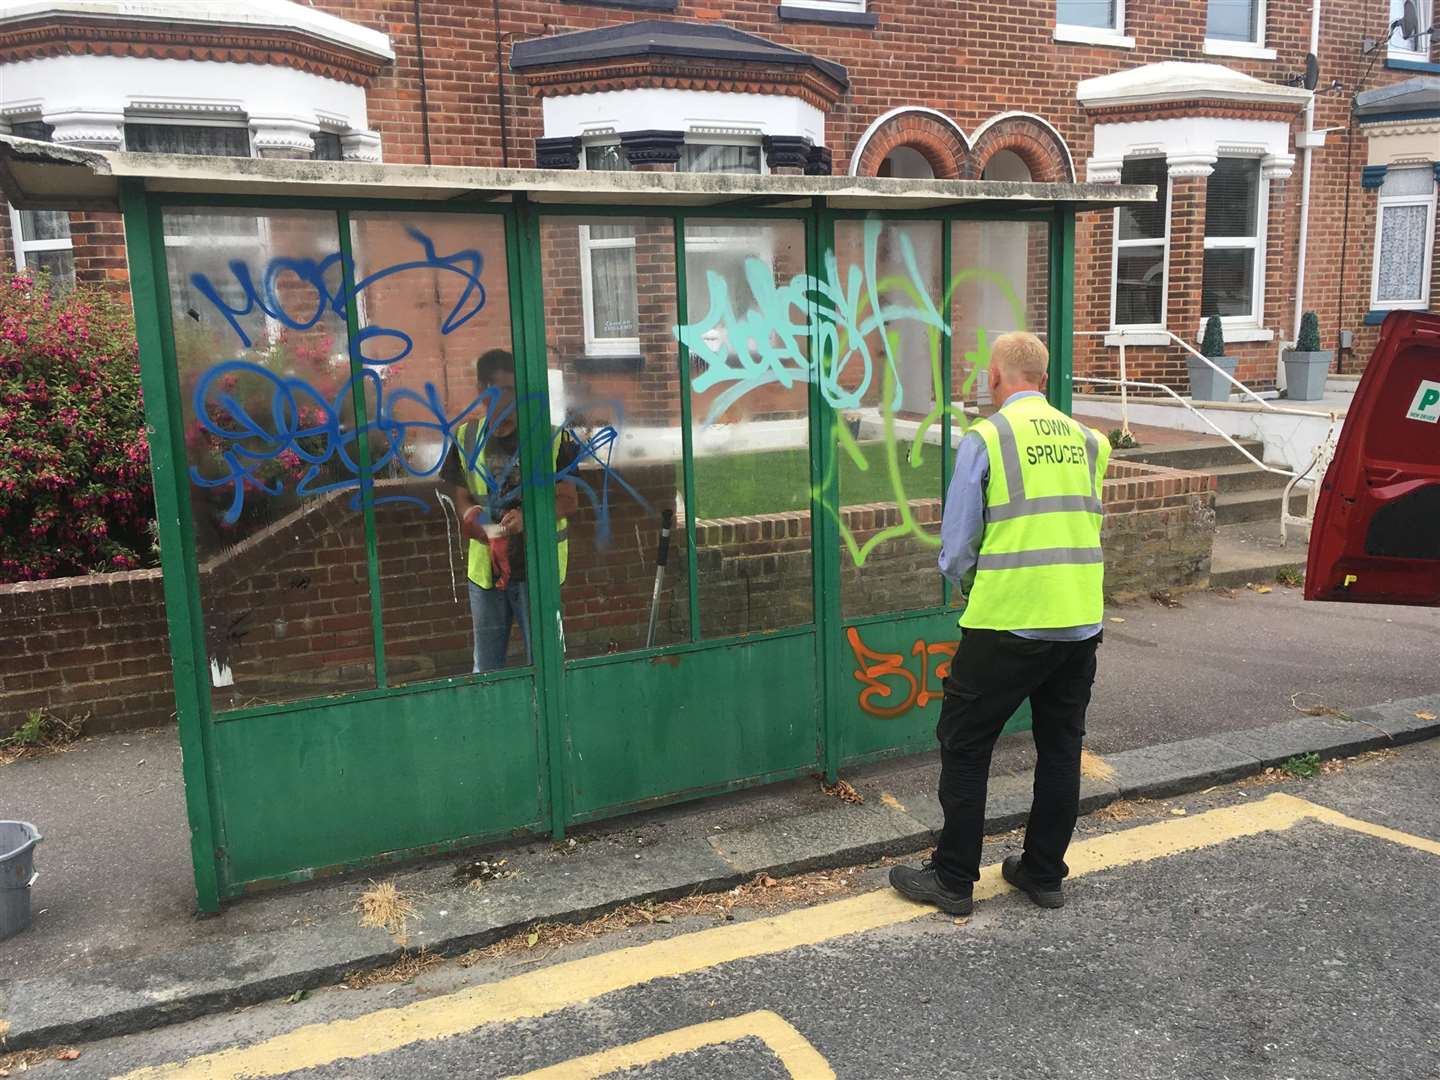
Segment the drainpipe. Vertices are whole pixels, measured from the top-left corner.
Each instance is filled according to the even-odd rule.
[[[423,42],[423,32],[421,8],[421,0],[414,0],[413,9],[413,24],[416,37],[416,44],[424,159],[427,166],[432,164],[432,153],[428,95],[428,82]]]
[[[1300,323],[1303,315],[1308,238],[1308,224],[1310,204],[1315,112],[1315,94],[1313,90],[1311,97],[1307,103],[1305,117],[1305,145],[1300,148],[1303,155],[1301,203],[1297,263],[1296,295],[1292,328],[1292,342],[1298,342]],[[1319,57],[1321,0],[1312,0],[1312,12],[1310,52]],[[1286,386],[1283,358],[1284,343],[1277,355],[1277,386]]]

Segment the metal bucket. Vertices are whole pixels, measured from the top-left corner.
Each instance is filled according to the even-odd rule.
[[[16,821],[0,821],[0,940],[4,940],[28,928],[31,922],[31,886],[37,876],[33,868],[33,850],[42,837],[33,824]]]

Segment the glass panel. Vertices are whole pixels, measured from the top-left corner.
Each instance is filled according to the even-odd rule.
[[[955,222],[952,227],[952,414],[957,417],[956,430],[964,426],[959,417],[993,410],[989,392],[989,346],[999,335],[1012,330],[1028,330],[1046,341],[1048,320],[1049,230],[1044,222]]]
[[[1427,256],[1426,234],[1429,208],[1423,205],[1382,206],[1379,251],[1379,268],[1376,293],[1377,303],[1417,302],[1422,300],[1424,260]]]
[[[692,143],[682,144],[677,172],[757,174],[761,172],[761,149],[759,145],[735,145]]]
[[[1418,27],[1422,33],[1410,38],[1405,37],[1400,27],[1396,26],[1391,35],[1389,42],[1392,48],[1422,53],[1428,53],[1429,38],[1423,33],[1430,27],[1430,16],[1432,4],[1427,0],[1414,0],[1414,6],[1416,10]],[[1389,21],[1392,25],[1403,17],[1407,0],[1390,0],[1390,10]]]
[[[686,273],[689,321],[680,331],[691,352],[697,573],[702,636],[721,637],[809,624],[813,621],[809,407],[809,321],[803,225],[797,221],[686,221]]]
[[[504,220],[493,215],[383,213],[355,214],[352,222],[362,334],[368,443],[378,450],[369,467],[375,479],[375,513],[387,678],[390,685],[527,664],[528,594],[523,522],[492,541],[462,537],[461,522],[471,505],[480,507],[478,524],[498,525],[508,510],[522,505]]]
[[[1117,265],[1115,325],[1159,325],[1163,320],[1165,247],[1144,245],[1117,249],[1116,259]]]
[[[25,254],[26,267],[49,273],[51,290],[74,288],[75,272],[73,252],[67,249],[44,251],[32,251]]]
[[[1260,0],[1209,0],[1206,36],[1213,39],[1253,42],[1257,41],[1257,19]]]
[[[42,121],[11,122],[11,133],[17,137],[41,141],[51,141],[53,137],[54,126]]]
[[[71,236],[69,213],[64,211],[20,211],[21,239],[25,242],[67,239]]]
[[[126,123],[125,128],[125,142],[127,151],[194,155],[250,157],[249,129],[242,126],[211,126],[172,124]]]
[[[1253,316],[1255,252],[1252,248],[1214,249],[1205,251],[1202,293],[1202,317],[1207,318],[1212,315],[1229,316]]]
[[[1165,158],[1141,158],[1126,160],[1122,168],[1121,183],[1127,184],[1154,185],[1157,189],[1157,198],[1153,203],[1121,207],[1119,213],[1119,240],[1162,239],[1166,236],[1168,167]]]
[[[1257,159],[1220,158],[1207,182],[1206,209],[1206,238],[1246,238],[1256,236],[1257,231],[1260,164]]]
[[[203,241],[234,228],[235,213],[194,210],[165,213],[166,254],[173,291],[194,297],[193,307],[175,309],[174,331],[203,617],[215,708],[226,709],[375,686],[365,535],[359,503],[360,447],[355,429],[335,216],[319,212],[272,212],[251,223],[259,242],[231,266],[227,252]],[[377,460],[385,449],[370,440]]]
[[[1057,9],[1057,22],[1061,24],[1102,28],[1115,28],[1116,20],[1116,0],[1058,0]]]
[[[630,171],[630,164],[618,142],[585,146],[585,154],[586,168],[590,170],[605,171]]]
[[[943,602],[942,582],[936,566],[943,477],[941,413],[935,404],[943,399],[941,343],[944,327],[941,276],[941,226],[939,222],[888,223],[842,220],[835,229],[840,282],[864,282],[855,316],[841,324],[836,374],[840,399],[834,438],[837,447],[842,615],[847,618],[940,606]]]
[[[1428,195],[1432,193],[1435,184],[1433,168],[1429,166],[1418,168],[1391,168],[1387,170],[1379,195],[1383,197]]]
[[[314,160],[339,161],[343,160],[343,149],[341,140],[338,134],[331,132],[318,132],[313,135],[314,149],[312,156]]]
[[[579,453],[571,471],[578,507],[569,518],[568,568],[561,592],[566,658],[574,659],[690,640],[684,523],[680,386],[675,331],[674,231],[667,219],[634,219],[581,222],[574,218],[553,218],[542,221],[541,249],[551,412]],[[636,356],[594,356],[587,353],[580,235],[603,228],[624,228],[634,241],[629,251],[638,292],[632,288]],[[659,600],[653,606],[662,515],[668,510],[675,523]]]

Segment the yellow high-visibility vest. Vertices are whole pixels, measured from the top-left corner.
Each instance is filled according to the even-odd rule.
[[[977,421],[970,430],[983,438],[989,461],[984,529],[973,586],[959,624],[967,628],[1005,630],[1077,627],[1100,623],[1103,619],[1102,484],[1110,453],[1109,440],[1054,408],[1041,396],[1027,396],[1011,402],[990,418]]]
[[[491,494],[480,466],[483,459],[483,450],[477,452],[476,445],[481,426],[480,422],[467,422],[458,427],[456,440],[461,456],[461,468],[472,499],[476,505],[485,506]],[[470,581],[481,588],[488,589],[493,588],[494,578],[489,544],[472,539],[468,543],[467,574]],[[564,583],[568,568],[568,517],[557,520],[557,544],[560,584]],[[552,472],[558,463],[560,444],[563,436],[559,428],[552,435]],[[494,482],[503,483],[505,477],[494,477]]]

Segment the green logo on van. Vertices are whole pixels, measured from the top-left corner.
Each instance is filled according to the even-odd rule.
[[[1408,419],[1432,423],[1440,422],[1440,382],[1425,380],[1420,383],[1410,409],[1407,415]]]

